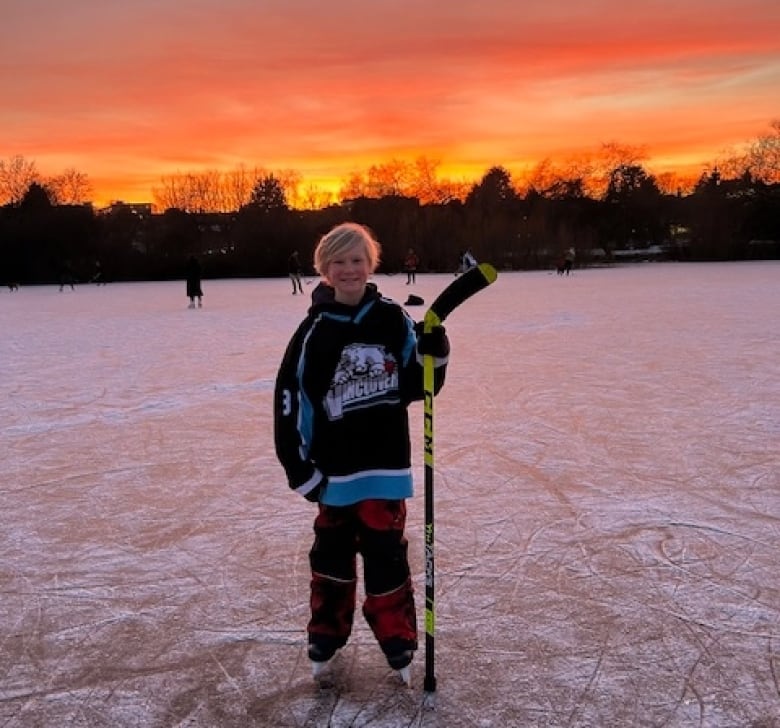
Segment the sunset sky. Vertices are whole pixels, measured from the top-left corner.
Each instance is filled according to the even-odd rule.
[[[517,176],[544,158],[563,159],[579,152],[595,152],[603,142],[645,146],[649,171],[698,171],[723,153],[768,132],[771,120],[780,118],[780,2],[776,0],[462,0],[371,0],[363,2],[308,0],[84,0],[3,0],[0,18],[0,160],[21,154],[48,177],[73,167],[89,176],[98,205],[113,199],[147,201],[163,175],[244,166],[298,170],[306,183],[332,187],[351,173],[394,158],[410,160],[419,155],[441,160],[440,176],[478,180],[490,166],[501,164]]]

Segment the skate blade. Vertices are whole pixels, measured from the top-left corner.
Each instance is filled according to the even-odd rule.
[[[403,683],[408,687],[412,686],[411,685],[411,666],[409,665],[397,671],[398,674]]]

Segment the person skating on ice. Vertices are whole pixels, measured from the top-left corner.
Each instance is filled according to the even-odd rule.
[[[202,300],[203,294],[201,284],[201,267],[195,256],[190,256],[187,266],[186,279],[186,293],[190,301],[188,308],[195,308],[197,298],[197,308],[202,307]]]
[[[450,345],[442,326],[425,336],[399,304],[383,297],[368,279],[379,263],[380,247],[367,228],[350,222],[334,227],[316,246],[314,264],[323,281],[312,294],[312,306],[288,344],[276,379],[274,399],[275,451],[285,471],[290,489],[319,505],[314,522],[315,539],[309,554],[311,572],[310,617],[307,627],[309,656],[315,677],[351,635],[356,604],[357,554],[362,556],[365,598],[361,610],[390,666],[409,683],[409,667],[418,644],[415,604],[407,553],[405,500],[413,495],[407,405],[423,398],[423,353],[435,357],[435,392],[443,386]]]
[[[71,291],[75,291],[75,276],[69,260],[65,261],[60,268],[59,283],[59,292],[63,292],[65,286],[70,286]]]
[[[566,252],[564,259],[564,271],[566,276],[570,275],[574,262],[576,254],[574,247],[570,247]]]
[[[404,260],[404,268],[407,274],[407,279],[406,283],[407,285],[416,283],[416,272],[419,265],[419,258],[413,248],[410,247]]]
[[[303,293],[301,278],[303,271],[298,252],[296,249],[288,258],[288,271],[292,284],[292,294]]]

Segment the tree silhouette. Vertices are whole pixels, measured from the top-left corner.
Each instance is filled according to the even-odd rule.
[[[474,242],[467,243],[466,247],[471,247],[478,259],[486,257],[496,261],[515,245],[519,230],[519,197],[513,186],[510,173],[504,168],[496,165],[488,170],[479,183],[473,186],[465,201],[467,228],[470,237]]]
[[[264,213],[278,213],[288,210],[288,204],[284,188],[280,180],[272,174],[260,178],[255,185],[252,191],[249,203],[250,206]]]
[[[672,171],[657,177],[640,164],[646,154],[642,148],[609,143],[593,156],[583,155],[556,163],[544,159],[518,183],[504,166],[491,166],[477,182],[442,180],[437,177],[438,161],[420,157],[413,162],[394,159],[351,175],[339,199],[310,185],[307,189],[294,169],[271,173],[240,167],[232,173],[209,170],[163,178],[163,187],[154,193],[161,215],[139,205],[117,203],[97,212],[83,203],[89,184],[86,176],[71,167],[58,177],[42,178],[31,161],[19,156],[0,161],[0,231],[0,266],[23,282],[46,281],[54,276],[62,259],[93,272],[98,259],[113,279],[151,279],[181,276],[180,261],[191,253],[202,256],[205,267],[220,276],[285,275],[288,254],[297,248],[305,261],[319,236],[338,223],[353,219],[374,229],[384,247],[383,271],[397,271],[407,247],[414,247],[421,259],[421,270],[439,271],[455,269],[458,252],[470,247],[478,257],[512,269],[548,266],[564,249],[575,247],[579,265],[604,251],[633,246],[645,255],[649,244],[665,248],[667,257],[696,260],[780,257],[780,121],[774,121],[771,130],[703,174],[698,183],[684,182]]]
[[[640,164],[620,164],[611,171],[607,188],[604,197],[606,204],[605,225],[603,229],[611,246],[622,247],[626,245],[644,247],[651,243],[660,243],[664,236],[662,227],[660,209],[662,196],[654,179]]]
[[[21,209],[28,213],[44,213],[50,210],[52,206],[52,200],[49,191],[41,184],[37,182],[33,182],[29,186],[22,199],[20,205]]]
[[[62,174],[48,179],[46,185],[51,191],[56,204],[65,205],[83,204],[89,201],[93,193],[93,189],[87,175],[73,168],[68,168]]]
[[[32,183],[40,181],[40,176],[33,161],[26,160],[22,155],[16,155],[7,160],[0,160],[0,204],[19,204],[29,189]]]

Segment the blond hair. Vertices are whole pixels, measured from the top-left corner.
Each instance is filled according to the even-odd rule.
[[[352,222],[348,222],[337,225],[321,238],[314,252],[314,268],[322,276],[326,276],[330,262],[344,254],[357,245],[362,245],[369,264],[370,273],[374,273],[379,265],[381,253],[381,246],[368,227]]]

